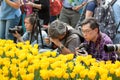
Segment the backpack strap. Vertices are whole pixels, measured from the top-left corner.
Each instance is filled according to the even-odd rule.
[[[118,24],[116,27],[116,32],[118,32],[118,29],[120,25],[120,20]]]
[[[114,4],[117,0],[113,0],[109,3],[112,7]]]
[[[82,36],[77,30],[71,30],[73,29],[69,30],[68,36],[72,35],[73,34],[77,34],[79,36],[81,43],[84,42],[84,38]]]

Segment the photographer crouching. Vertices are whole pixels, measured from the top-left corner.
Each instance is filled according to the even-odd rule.
[[[116,59],[117,61],[117,54],[115,52],[111,52],[109,53],[105,52],[104,47],[104,45],[108,44],[112,44],[112,40],[105,34],[101,32],[100,32],[99,28],[99,24],[97,23],[96,19],[92,18],[88,18],[84,20],[81,25],[81,29],[83,36],[85,40],[85,42],[81,44],[80,45],[76,50],[76,53],[79,55],[85,56],[89,54],[90,56],[91,54],[94,59],[95,57],[97,61],[98,61],[105,60],[103,61],[111,60],[113,63]]]
[[[16,31],[11,31],[14,36],[15,37],[16,37],[18,41],[23,42],[27,41],[27,40],[31,41],[31,45],[37,44],[38,43],[40,50],[42,47],[42,42],[40,33],[38,31],[38,25],[36,25],[35,21],[36,19],[34,15],[32,14],[27,16],[26,16],[24,21],[25,23],[26,32],[22,35],[24,36],[22,36]],[[42,34],[42,39],[46,38],[47,37],[47,33],[46,32],[42,30],[41,32]],[[45,44],[44,40],[43,43],[44,47],[45,45],[44,49],[46,47],[47,49],[47,44]],[[34,33],[31,32],[34,31]],[[34,27],[34,25],[35,25],[35,26]],[[32,36],[31,37],[31,35],[32,35]]]

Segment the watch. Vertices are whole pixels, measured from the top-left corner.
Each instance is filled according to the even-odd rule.
[[[59,48],[61,50],[65,47],[62,45],[60,45]]]

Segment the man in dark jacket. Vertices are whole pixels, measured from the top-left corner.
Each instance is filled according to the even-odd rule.
[[[25,4],[28,5],[29,5],[33,7],[33,11],[36,12],[37,10],[39,18],[43,20],[43,24],[46,25],[48,25],[50,19],[49,6],[50,2],[49,4],[49,0],[34,0],[34,3],[29,1],[29,2]]]

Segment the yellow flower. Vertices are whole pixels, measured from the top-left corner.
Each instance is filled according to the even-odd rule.
[[[21,75],[22,80],[28,80],[27,77],[28,77],[27,74],[22,74],[24,75]]]
[[[18,62],[18,60],[14,58],[12,60],[12,64],[17,64]]]
[[[55,76],[55,74],[53,70],[48,70],[48,74],[50,78],[51,77],[54,78]]]
[[[54,72],[56,77],[58,78],[62,78],[65,73],[65,70],[62,68],[55,68]]]
[[[30,45],[30,41],[26,41],[25,43],[26,45]]]
[[[3,65],[7,67],[11,66],[10,65],[10,59],[8,58],[4,58],[3,61]]]
[[[100,67],[98,69],[98,74],[99,72],[100,76],[104,74],[108,74],[108,70],[104,69],[106,68]]]
[[[55,62],[55,58],[49,57],[48,59],[50,64],[54,63]]]
[[[67,54],[66,56],[67,60],[72,60],[74,58],[74,54]]]
[[[48,70],[42,69],[44,70],[40,70],[40,76],[43,77],[41,78],[45,80],[49,78],[48,72],[49,74]]]
[[[87,76],[92,80],[94,80],[96,76],[96,72],[92,71],[89,71]]]
[[[50,53],[52,54],[51,55],[52,57],[56,57],[57,53],[58,52],[54,51]]]
[[[43,60],[45,59],[41,60],[41,64],[40,65],[41,69],[47,69],[49,66],[49,61],[47,59]]]
[[[8,51],[7,53],[6,51],[6,56],[9,57],[14,57],[15,55],[16,54],[12,51]]]
[[[63,76],[63,78],[68,79],[69,78],[69,74],[67,73],[66,72]]]
[[[74,65],[74,63],[72,62],[68,62],[68,66],[70,69],[71,71],[73,69]]]
[[[2,69],[2,72],[4,76],[8,76],[9,72],[7,67],[4,66]]]
[[[115,73],[117,77],[120,77],[120,68],[116,69]]]
[[[114,68],[110,68],[110,70],[109,70],[111,74],[114,74],[115,73],[115,69]]]
[[[25,75],[27,71],[26,70],[25,68],[19,68],[19,74],[21,75]]]
[[[51,51],[48,50],[48,51],[42,53],[42,55],[47,56],[45,57],[49,57],[51,55]]]
[[[41,64],[42,63],[34,63],[33,65],[35,70],[39,69]]]
[[[109,77],[105,80],[112,80],[112,77]]]
[[[13,77],[9,80],[16,80],[18,79]]]
[[[2,56],[4,51],[2,47],[0,47],[0,56]]]
[[[99,77],[101,77],[101,80],[107,80],[107,75],[109,74],[103,74]]]
[[[34,73],[30,73],[28,74],[27,75],[27,80],[34,80]]]
[[[38,49],[34,48],[31,48],[31,51],[33,55],[37,55],[38,53]]]
[[[38,49],[38,44],[34,44],[34,48]]]
[[[76,75],[73,71],[71,74],[70,72],[70,77],[73,78],[75,78]]]
[[[2,73],[2,69],[0,69],[0,76]]]
[[[30,73],[34,73],[35,69],[34,70],[34,65],[29,65],[27,69],[28,72]]]
[[[81,78],[84,79],[87,74],[88,74],[88,70],[86,69],[81,71],[80,70],[80,74],[79,72]]]
[[[15,64],[11,64],[10,67],[11,72],[12,76],[17,77],[18,75],[18,68]]]
[[[19,51],[21,52],[18,57],[20,61],[24,60],[26,57],[26,55],[23,50]]]
[[[34,60],[34,56],[31,54],[29,54],[28,53],[27,58],[28,63],[32,63],[32,60]]]
[[[76,64],[74,67],[73,72],[77,74],[81,71],[85,69],[85,66],[83,66],[80,64]]]

